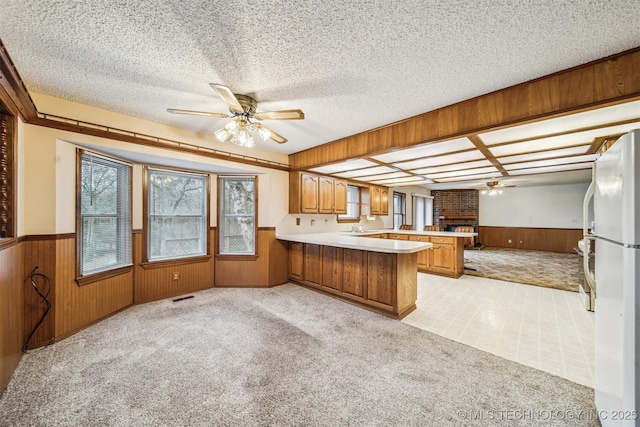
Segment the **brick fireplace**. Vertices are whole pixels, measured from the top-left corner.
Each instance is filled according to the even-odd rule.
[[[451,227],[463,225],[473,226],[475,231],[478,232],[479,190],[432,190],[431,194],[434,198],[433,221],[433,225],[439,225],[443,230],[447,231],[447,227]]]

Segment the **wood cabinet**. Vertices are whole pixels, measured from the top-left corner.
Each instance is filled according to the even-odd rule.
[[[388,202],[388,188],[372,185],[361,188],[361,211],[362,215],[389,215]]]
[[[456,278],[461,276],[464,271],[464,237],[435,236],[411,234],[407,235],[388,233],[387,236],[392,239],[395,236],[408,236],[410,241],[415,241],[432,242],[433,248],[417,252],[417,267],[419,271],[427,273],[443,275]]]
[[[347,181],[345,180],[296,171],[297,172],[290,172],[289,187],[289,213],[332,214],[345,214],[347,211]]]
[[[289,247],[289,277],[294,279],[301,280],[303,279],[303,270],[304,244],[296,242],[290,242]]]
[[[409,235],[404,234],[400,234],[388,233],[387,238],[395,240],[410,240],[409,237]]]
[[[367,257],[365,251],[344,248],[343,253],[342,284],[342,292],[359,297],[363,297],[367,280],[367,272],[366,265]]]
[[[432,248],[423,250],[417,253],[417,266],[418,270],[422,271],[429,270],[431,266],[432,262],[433,251]],[[423,236],[409,235],[409,241],[430,242],[430,236]]]
[[[322,286],[328,287],[337,290],[342,291],[343,249],[341,248],[326,246],[322,246]]]
[[[303,276],[302,280],[319,285],[322,283],[322,261],[321,246],[313,244],[304,244]]]
[[[344,299],[368,309],[395,318],[402,318],[414,310],[417,297],[417,270],[415,253],[406,254],[384,253],[312,244],[291,242],[290,247],[290,279],[307,287]]]

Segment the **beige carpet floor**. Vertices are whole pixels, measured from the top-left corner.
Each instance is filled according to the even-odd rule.
[[[465,250],[465,266],[477,270],[465,269],[465,274],[527,284],[577,292],[579,284],[578,275],[580,257],[576,254],[560,253],[517,249],[484,247],[480,250]]]
[[[25,355],[0,401],[0,426],[319,426],[549,426],[598,426],[592,389],[445,338],[294,285],[288,284],[269,289],[212,289],[194,294],[195,298],[174,302],[167,300],[131,307],[62,341]]]

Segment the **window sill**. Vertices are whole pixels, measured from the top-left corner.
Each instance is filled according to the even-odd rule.
[[[225,254],[218,254],[215,256],[216,260],[229,261],[254,261],[258,259],[258,255],[245,255],[237,254],[239,255]]]
[[[173,266],[180,265],[207,262],[211,259],[211,255],[205,255],[201,256],[198,256],[182,258],[159,260],[155,261],[149,261],[141,263],[142,268],[146,270]]]
[[[109,278],[128,273],[132,271],[133,267],[131,264],[127,266],[121,267],[115,269],[78,277],[75,280],[78,286],[83,286],[103,280]]]

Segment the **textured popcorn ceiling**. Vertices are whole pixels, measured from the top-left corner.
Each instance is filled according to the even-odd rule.
[[[209,86],[211,82],[226,84],[236,93],[250,94],[259,101],[258,111],[301,108],[307,116],[304,121],[268,122],[269,126],[289,139],[286,145],[257,141],[262,148],[291,153],[616,53],[639,45],[638,0],[506,1],[483,0],[465,1],[370,1],[362,0],[284,1],[266,0],[218,1],[164,0],[146,1],[0,0],[0,36],[29,90],[191,130],[211,134],[226,123],[225,119],[171,115],[165,109],[170,108],[226,112],[226,107]]]

